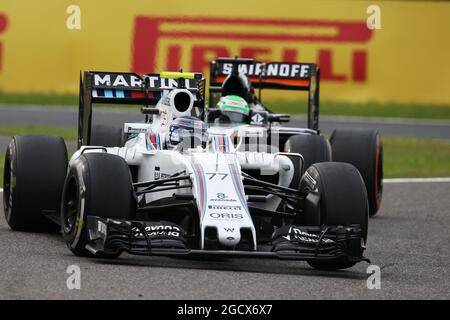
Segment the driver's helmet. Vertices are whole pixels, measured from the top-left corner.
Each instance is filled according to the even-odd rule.
[[[231,73],[233,74],[228,75],[224,81],[222,85],[222,96],[226,96],[233,95],[239,96],[245,99],[246,101],[251,102],[252,98],[253,89],[251,88],[251,84],[248,78],[243,74],[235,74]]]
[[[217,104],[216,107],[221,110],[221,112],[226,121],[222,122],[237,123],[250,123],[250,109],[247,102],[242,97],[234,95],[228,95],[221,98]]]
[[[205,123],[197,118],[190,116],[183,116],[173,120],[173,121],[169,127],[169,131],[166,137],[166,144],[168,149],[179,149],[180,151],[201,146],[205,149],[208,139],[207,127]]]

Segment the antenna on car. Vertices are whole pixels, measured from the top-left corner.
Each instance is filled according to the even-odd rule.
[[[238,58],[239,60],[238,56],[235,56],[235,59],[236,61],[232,63],[232,70],[231,74],[234,75],[239,75],[239,67]]]

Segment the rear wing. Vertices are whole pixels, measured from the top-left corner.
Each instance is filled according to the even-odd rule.
[[[210,62],[210,104],[217,100],[217,96],[221,93],[223,83],[227,76],[234,74],[244,74],[250,82],[252,87],[260,90],[264,89],[291,90],[308,91],[308,128],[318,130],[320,70],[316,64],[310,63],[276,62],[265,63],[256,61],[252,59],[234,58],[218,58]]]
[[[133,104],[147,107],[156,105],[166,90],[179,89],[187,89],[197,98],[194,102],[194,107],[204,108],[205,104],[205,80],[200,73],[166,72],[155,74],[138,75],[134,73],[100,72],[89,71],[84,71],[80,76],[79,103],[78,134],[78,149],[83,145],[89,145],[92,117],[92,103],[113,104]]]

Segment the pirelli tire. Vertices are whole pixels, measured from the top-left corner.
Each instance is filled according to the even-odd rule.
[[[330,140],[332,151],[333,161],[350,163],[356,167],[360,172],[365,183],[369,201],[369,212],[370,216],[376,215],[381,205],[383,188],[383,147],[381,138],[378,132],[368,129],[338,129],[333,131]]]
[[[367,239],[368,227],[368,203],[366,189],[362,178],[358,170],[352,165],[347,163],[331,162],[313,164],[305,173],[302,178],[300,185],[300,191],[306,198],[304,205],[304,223],[307,225],[344,225],[357,224],[361,226],[364,245]],[[311,266],[318,269],[329,270],[343,269],[352,267],[356,262],[350,260],[346,257],[342,257],[334,260],[313,260],[307,261]]]
[[[61,222],[63,238],[70,250],[77,256],[93,256],[85,247],[88,241],[88,236],[86,228],[86,217],[91,216],[131,220],[134,216],[136,211],[136,198],[133,190],[131,177],[128,165],[122,157],[105,153],[84,153],[70,164],[63,191],[61,206]],[[101,257],[110,258],[117,257],[120,253],[112,255],[104,255]]]
[[[329,142],[322,135],[311,135],[295,135],[290,137],[286,143],[285,148],[286,152],[302,154],[304,160],[303,171],[306,171],[313,163],[327,162],[331,161],[331,148]],[[291,156],[290,158],[294,165],[294,175],[290,187],[297,189],[303,173],[300,167],[298,157]]]
[[[92,125],[91,131],[89,145],[93,146],[116,147],[122,147],[124,143],[123,138],[123,130],[122,128],[109,125]]]
[[[6,221],[12,230],[38,232],[54,232],[59,231],[60,227],[45,217],[42,213],[59,212],[60,206],[61,194],[67,169],[67,152],[64,140],[58,137],[43,135],[16,135],[12,139],[6,151],[3,176],[3,204]]]

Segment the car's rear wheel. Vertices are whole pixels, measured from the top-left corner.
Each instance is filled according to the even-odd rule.
[[[294,135],[286,142],[285,149],[286,152],[295,153],[300,153],[303,157],[304,161],[303,168],[304,172],[314,163],[326,162],[331,161],[331,151],[329,142],[321,135]],[[293,156],[289,156],[294,166],[294,175],[290,187],[297,189],[303,173],[301,170],[298,157]]]
[[[4,212],[6,220],[11,229],[19,231],[48,232],[54,232],[59,230],[59,226],[45,217],[42,213],[59,213],[61,194],[67,169],[67,152],[64,140],[59,137],[40,135],[18,135],[13,137],[6,151],[4,168],[3,199]]]
[[[300,191],[306,198],[304,206],[305,210],[305,219],[303,222],[307,225],[327,225],[332,226],[356,224],[361,226],[364,245],[366,241],[368,229],[368,202],[364,183],[360,174],[354,166],[347,163],[326,162],[313,164],[304,174],[300,185]],[[330,270],[341,269],[352,267],[356,262],[350,260],[346,257],[341,257],[334,260],[311,260],[307,262],[314,268]]]
[[[383,186],[383,146],[379,133],[373,130],[361,129],[339,129],[333,131],[330,140],[332,148],[332,156],[334,161],[351,163],[360,171],[366,186],[369,202],[369,214],[372,216],[376,214],[381,205]]]
[[[85,153],[71,163],[64,186],[61,207],[61,221],[63,237],[70,250],[77,256],[91,256],[90,252],[85,248],[88,241],[88,236],[86,226],[86,216],[94,216],[129,220],[135,215],[136,204],[129,167],[122,157],[105,153]],[[113,257],[118,255],[104,256],[105,257]]]
[[[93,125],[91,131],[90,142],[89,144],[93,146],[116,147],[123,147],[123,128],[107,125]]]

